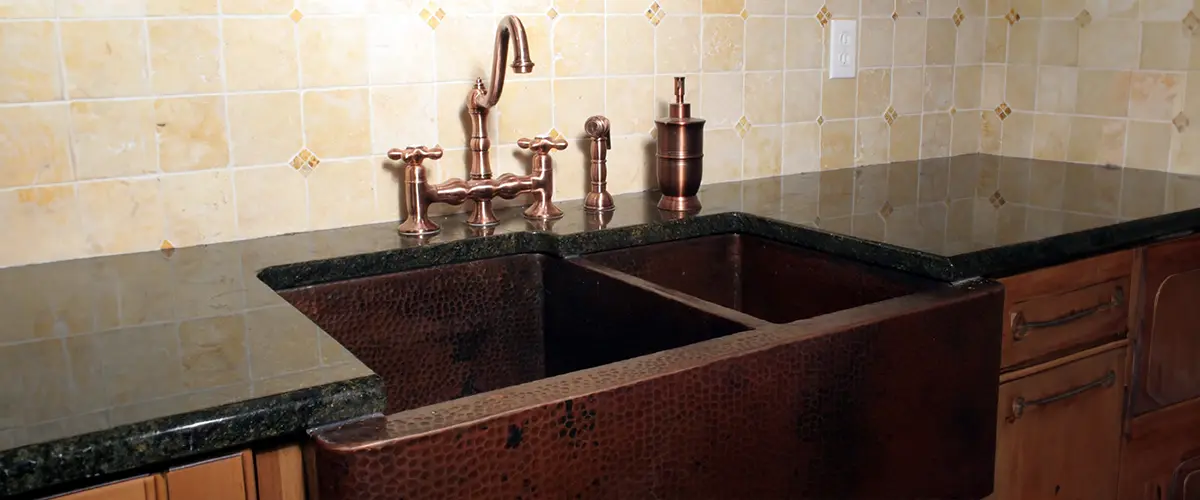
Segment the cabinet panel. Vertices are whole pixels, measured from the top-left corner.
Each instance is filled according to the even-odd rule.
[[[1121,457],[1120,500],[1175,500],[1200,498],[1200,438],[1200,398],[1137,417],[1132,421]]]
[[[1001,279],[1006,289],[1004,336],[1002,346],[1002,367],[1008,369],[1031,365],[1072,351],[1113,341],[1125,337],[1130,327],[1129,316],[1134,256],[1133,251],[1124,251]]]
[[[1200,328],[1196,320],[1196,310],[1200,303],[1200,238],[1194,237],[1149,247],[1145,253],[1145,283],[1146,299],[1142,307],[1143,327],[1141,336],[1138,340],[1139,354],[1135,367],[1134,414],[1140,414],[1200,396],[1200,347]]]
[[[257,500],[253,467],[253,456],[247,451],[231,456],[212,460],[171,470],[167,474],[167,492],[170,500],[208,500],[212,499],[245,500]]]
[[[272,450],[258,452],[255,457],[259,500],[305,500],[305,487],[303,455],[299,445],[292,445]]]
[[[1172,480],[1171,492],[1174,497],[1183,500],[1200,500],[1200,457],[1194,457],[1185,461],[1177,467]]]
[[[997,456],[994,500],[1022,500],[1080,498],[1099,500],[1115,498],[1118,475],[1126,347],[1116,347],[1064,364],[1056,364],[1045,370],[1031,369],[1032,374],[1001,384],[997,421]]]
[[[1200,269],[1168,276],[1158,288],[1154,296],[1155,302],[1151,322],[1146,384],[1149,394],[1162,404],[1177,402],[1200,394],[1200,363],[1195,362],[1200,358],[1200,327],[1197,323],[1197,312],[1194,308],[1200,304]]]
[[[162,480],[156,476],[145,476],[83,490],[56,497],[55,500],[167,500],[158,495],[156,488],[156,480]]]

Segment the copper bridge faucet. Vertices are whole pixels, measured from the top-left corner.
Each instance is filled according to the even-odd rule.
[[[431,184],[428,179],[428,172],[423,162],[426,158],[439,159],[444,155],[441,147],[412,146],[404,149],[393,149],[388,152],[388,159],[404,162],[404,179],[406,218],[398,228],[401,234],[415,236],[435,234],[440,231],[440,227],[428,218],[428,206],[437,202],[458,205],[468,200],[489,201],[496,197],[511,199],[523,194],[532,195],[533,203],[523,212],[526,218],[534,220],[549,220],[561,218],[564,213],[553,204],[552,197],[554,186],[552,161],[549,155],[551,151],[567,149],[568,143],[562,139],[553,139],[547,136],[539,136],[533,139],[520,139],[517,146],[534,152],[531,175],[504,174],[497,178],[471,179],[452,179],[440,184]]]
[[[469,144],[469,176],[468,180],[452,179],[440,184],[431,184],[423,161],[427,158],[438,159],[443,156],[443,149],[420,146],[389,150],[388,159],[404,163],[404,182],[406,218],[398,229],[401,234],[414,236],[436,234],[441,228],[428,218],[428,207],[433,203],[461,204],[469,200],[474,202],[474,208],[466,223],[478,227],[494,226],[500,222],[493,213],[492,198],[512,199],[526,193],[533,197],[533,203],[523,212],[526,218],[543,221],[561,218],[563,214],[553,203],[553,166],[550,151],[567,149],[567,141],[543,136],[518,141],[518,146],[534,153],[531,175],[504,174],[493,180],[489,154],[491,144],[486,129],[489,110],[497,104],[503,91],[510,38],[516,53],[511,65],[516,73],[529,73],[535,65],[530,59],[526,33],[520,19],[511,15],[503,18],[497,28],[490,85],[486,88],[479,78],[468,95],[466,105],[472,129]]]
[[[510,39],[515,53],[512,63],[513,70],[519,74],[531,73],[534,65],[530,58],[526,32],[519,18],[510,14],[501,20],[497,28],[493,50],[493,61],[489,86],[484,87],[482,79],[477,79],[474,87],[468,95],[466,104],[472,130],[469,142],[470,154],[469,179],[474,180],[490,179],[492,175],[489,154],[491,144],[487,132],[487,122],[489,110],[497,105],[502,94],[506,77],[506,64],[508,56],[508,43]],[[466,223],[473,226],[489,226],[499,223],[493,212],[491,199],[475,199],[475,206]]]

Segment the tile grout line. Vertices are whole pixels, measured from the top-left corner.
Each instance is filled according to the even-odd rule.
[[[749,121],[746,117],[746,105],[745,101],[746,81],[746,71],[748,64],[747,46],[748,34],[748,23],[746,19],[742,19],[742,47],[740,60],[741,80],[741,89],[740,98],[741,104],[739,112],[739,124],[744,120]],[[739,179],[746,180],[747,144],[746,137],[750,131],[748,128],[744,133],[739,133],[739,145],[741,148],[741,159],[740,164]],[[749,12],[746,8],[745,2],[743,2],[743,12]],[[752,129],[753,124],[749,125]],[[743,185],[742,189],[746,189]]]
[[[311,155],[317,158],[318,166],[322,159],[313,152],[309,146],[305,102],[307,94],[314,90],[305,88],[304,83],[304,65],[301,53],[301,35],[299,23],[303,21],[303,12],[299,10],[298,0],[293,2],[293,12],[299,12],[301,19],[294,21],[291,27],[293,31],[293,47],[297,70],[297,91],[299,95],[300,121],[302,144],[301,151],[308,150]],[[303,176],[305,208],[304,217],[304,228],[311,228],[311,211],[309,177],[316,169],[311,167],[309,172]],[[297,171],[296,173],[304,174],[303,172]]]
[[[780,82],[781,94],[779,114],[781,123],[780,128],[780,175],[786,175],[788,170],[788,150],[787,145],[788,129],[786,122],[787,105],[789,73],[788,28],[790,21],[790,2],[784,1],[783,6],[783,31],[782,44],[783,48],[781,78]],[[780,184],[778,195],[782,206],[784,195],[783,183]]]
[[[54,185],[69,185],[72,199],[71,207],[73,212],[73,218],[79,225],[79,229],[85,233],[85,219],[83,215],[83,208],[80,204],[78,179],[79,175],[78,157],[75,150],[76,138],[74,118],[69,98],[70,88],[66,66],[65,43],[62,31],[62,25],[56,4],[55,9],[55,17],[52,25],[58,50],[57,67],[61,87],[59,95],[63,100],[66,116],[68,142],[67,147],[68,166],[70,171],[70,180],[56,183],[40,184],[35,177],[35,184],[31,186],[15,187],[11,191],[18,192],[22,189],[37,188],[44,188]],[[96,252],[90,252],[85,249],[82,257],[90,256]]]
[[[231,119],[228,89],[228,63],[226,55],[225,20],[223,13],[225,0],[220,0],[218,4],[218,12],[220,16],[217,22],[217,29],[219,48],[218,52],[219,64],[218,69],[221,80],[222,101],[225,121],[225,134],[227,159],[225,167],[221,169],[228,172],[233,209],[233,223],[235,235],[240,233],[239,227],[239,214],[237,201],[237,194],[233,168],[235,163],[232,119]],[[170,218],[165,207],[165,195],[164,197],[164,217],[168,222]],[[174,232],[171,228],[165,227],[169,236]],[[160,179],[159,186],[162,191],[162,183]],[[171,241],[166,236],[163,241]]]
[[[374,88],[392,88],[434,84],[452,84],[473,85],[473,80],[450,80],[442,81],[432,80],[381,84],[339,85],[281,88],[203,92],[150,94],[129,96],[93,97],[81,97],[34,101],[14,102],[0,102],[0,108],[48,106],[67,103],[82,102],[103,102],[107,101],[122,102],[171,98],[216,97],[312,91],[341,91]],[[705,74],[722,75],[760,74],[777,73],[779,69],[765,70],[719,71],[709,71]],[[607,75],[599,74],[587,75],[565,76],[555,77],[554,80],[583,80],[601,78]],[[906,66],[881,66],[859,67],[864,70],[897,68],[902,69],[921,69],[922,65],[910,65]],[[821,72],[824,68],[800,68],[786,70],[794,72]],[[655,77],[653,73],[617,75],[624,78]],[[1166,73],[1176,76],[1185,75],[1187,71],[1146,71],[1156,73]],[[522,81],[531,82],[551,81],[550,77],[543,78],[523,78]],[[953,65],[930,65],[931,68],[953,68]],[[1106,71],[1118,71],[1104,68],[1086,68],[1087,70]],[[1139,120],[1146,121],[1168,122],[1171,120]]]

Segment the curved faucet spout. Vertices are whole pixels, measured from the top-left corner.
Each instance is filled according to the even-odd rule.
[[[499,101],[502,94],[506,75],[506,66],[508,54],[508,46],[510,38],[515,54],[511,66],[515,72],[521,74],[530,73],[534,66],[529,54],[528,42],[525,29],[519,18],[513,15],[508,15],[503,18],[497,28],[495,39],[493,62],[490,81],[485,92],[476,93],[473,100],[476,106],[486,109],[494,107]]]

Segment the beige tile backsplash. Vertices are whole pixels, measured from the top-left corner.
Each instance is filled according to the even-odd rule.
[[[1200,174],[1200,160],[1195,153],[1200,144],[1200,128],[1192,127],[1192,119],[1200,114],[1200,1],[1191,0],[988,0],[982,104],[982,120],[981,151],[1044,159],[1119,165],[1145,169]]]
[[[0,226],[7,243],[0,246],[0,266],[193,245],[399,219],[398,184],[381,160],[388,147],[441,144],[449,153],[431,169],[438,181],[465,174],[463,101],[473,79],[487,76],[496,22],[503,14],[518,13],[528,30],[535,71],[511,76],[491,122],[496,171],[521,173],[529,167],[514,151],[519,137],[553,132],[578,140],[585,117],[605,113],[614,123],[614,149],[610,157],[610,190],[616,194],[650,189],[646,151],[654,124],[671,98],[671,76],[686,74],[695,114],[708,119],[706,183],[982,151],[1179,170],[1200,169],[1200,146],[1186,116],[1200,116],[1200,105],[1184,98],[1200,78],[1187,79],[1187,69],[1200,69],[1200,50],[1191,50],[1199,24],[1191,1],[1141,0],[1130,12],[1101,0],[972,0],[0,0]],[[846,80],[827,79],[826,22],[830,19],[860,20],[860,77]],[[578,199],[584,194],[585,150],[579,141],[557,158],[559,200]]]

